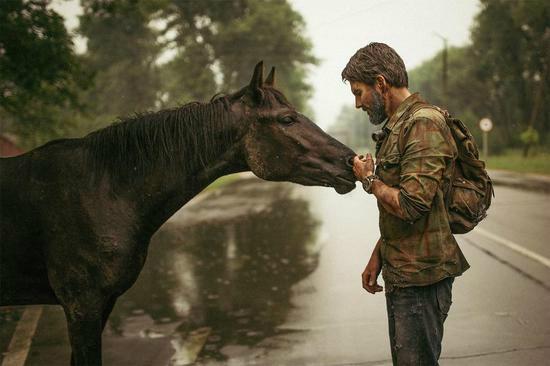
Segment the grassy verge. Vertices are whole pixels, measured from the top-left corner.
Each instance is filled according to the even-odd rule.
[[[236,174],[232,174],[224,176],[221,177],[216,180],[207,187],[206,190],[211,190],[219,188],[232,182],[241,179],[241,178],[238,173]]]
[[[550,152],[539,152],[530,156],[527,158],[523,158],[521,149],[510,149],[499,155],[489,156],[487,163],[488,168],[491,169],[507,170],[524,173],[532,173],[537,174],[550,175]],[[221,177],[208,186],[206,190],[216,189],[242,178],[239,174],[233,174]],[[358,154],[375,153],[366,149],[359,149],[355,152]]]
[[[502,155],[489,156],[487,163],[488,169],[496,169],[507,170],[524,173],[530,173],[550,175],[550,152],[539,152],[526,158],[523,157],[521,150],[512,149],[510,150],[506,150]]]

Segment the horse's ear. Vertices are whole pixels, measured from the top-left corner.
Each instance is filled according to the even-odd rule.
[[[263,73],[263,61],[261,61],[256,64],[254,71],[249,87],[250,86],[251,89],[258,89],[262,87]]]
[[[275,67],[272,67],[270,72],[264,82],[264,84],[269,86],[271,87],[275,87]]]
[[[251,91],[254,98],[257,102],[261,101],[263,97],[263,93],[261,89],[262,88],[263,80],[263,61],[260,61],[255,67],[253,76],[249,85],[250,91]]]

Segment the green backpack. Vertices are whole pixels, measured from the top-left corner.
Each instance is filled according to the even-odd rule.
[[[430,108],[435,109],[443,115],[455,142],[458,154],[456,158],[452,175],[452,183],[445,194],[446,206],[451,230],[453,234],[463,234],[469,232],[482,220],[487,216],[487,211],[490,206],[494,192],[492,182],[486,170],[484,161],[479,159],[479,150],[472,135],[462,121],[451,117],[448,112],[436,106],[420,102],[414,105],[408,113],[409,117],[422,108]],[[403,151],[400,135],[400,151]]]

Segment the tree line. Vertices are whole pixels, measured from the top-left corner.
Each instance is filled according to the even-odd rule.
[[[543,0],[480,0],[481,7],[471,31],[471,44],[461,47],[453,47],[436,55],[410,72],[411,87],[422,93],[430,102],[448,109],[450,113],[462,119],[479,140],[480,130],[477,124],[481,118],[488,117],[493,121],[494,128],[491,132],[491,148],[495,154],[508,147],[523,147],[525,154],[537,142],[550,147],[550,77],[548,73],[550,44],[550,2]],[[443,72],[445,55],[447,69],[445,78]]]
[[[31,148],[53,138],[79,135],[112,123],[116,118],[137,112],[171,107],[195,100],[208,101],[215,93],[234,91],[248,83],[253,66],[261,59],[278,68],[278,86],[298,108],[304,109],[312,91],[306,79],[308,67],[317,63],[310,40],[304,36],[305,21],[285,0],[81,0],[82,13],[76,33],[86,40],[86,53],[76,54],[73,47],[74,37],[65,28],[62,17],[51,8],[51,0],[5,0],[0,3],[0,131],[18,135],[21,145]]]
[[[481,118],[490,117],[495,128],[491,131],[491,149],[494,154],[508,147],[523,148],[525,154],[537,143],[550,149],[550,77],[549,73],[550,29],[550,2],[543,0],[480,0],[480,11],[476,17],[471,32],[471,43],[462,47],[452,47],[439,53],[419,66],[409,71],[410,91],[419,91],[425,99],[448,110],[452,115],[461,118],[468,126],[478,141],[481,142],[481,133],[478,124]],[[356,148],[372,146],[369,135],[372,129],[364,112],[353,110],[353,106],[344,106],[334,125],[328,130],[336,132],[347,130],[350,137],[350,145]]]

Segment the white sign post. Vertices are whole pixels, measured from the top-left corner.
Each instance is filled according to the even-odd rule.
[[[482,145],[483,152],[483,156],[484,160],[487,160],[488,156],[488,132],[492,130],[493,126],[491,119],[487,118],[482,118],[479,123],[479,127],[483,132],[483,147]]]

